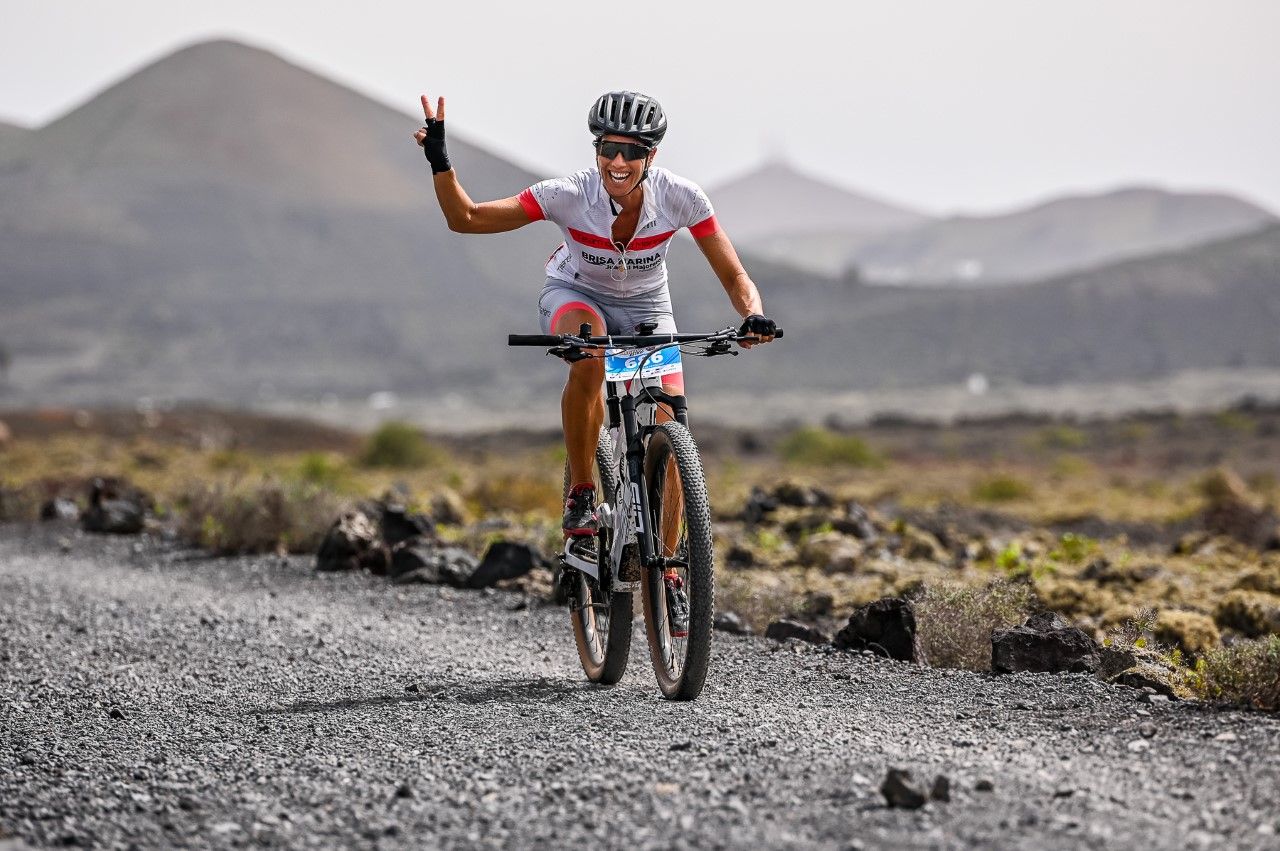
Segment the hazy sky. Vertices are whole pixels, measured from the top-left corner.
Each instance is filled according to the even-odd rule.
[[[670,114],[671,127],[661,163],[707,186],[747,170],[773,152],[820,176],[934,212],[999,210],[1064,190],[1094,191],[1137,182],[1235,191],[1280,212],[1280,3],[1275,0],[880,0],[876,2],[568,2],[351,2],[248,0],[193,3],[171,0],[0,0],[0,118],[37,126],[63,113],[108,83],[190,41],[231,36],[266,48],[415,114],[418,92],[447,95],[452,127],[544,175],[564,173],[591,163],[584,117],[593,98],[609,88],[635,88],[657,96]]]

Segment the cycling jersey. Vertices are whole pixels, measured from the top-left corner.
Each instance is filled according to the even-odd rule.
[[[566,177],[541,181],[521,193],[518,200],[531,220],[549,220],[560,226],[565,240],[552,254],[546,266],[546,276],[590,292],[625,298],[665,288],[667,283],[666,256],[674,233],[686,226],[696,238],[712,234],[719,229],[709,199],[699,186],[662,168],[650,168],[643,186],[644,198],[636,232],[624,249],[614,243],[611,235],[615,214],[598,169],[590,168]]]

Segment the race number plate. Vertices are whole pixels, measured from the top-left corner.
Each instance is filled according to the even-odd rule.
[[[681,370],[681,353],[677,345],[661,348],[618,350],[612,349],[606,351],[606,381],[626,381],[634,379],[638,376],[645,379],[661,377]]]

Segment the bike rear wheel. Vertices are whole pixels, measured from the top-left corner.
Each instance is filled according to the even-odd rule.
[[[568,570],[574,583],[569,602],[571,623],[581,665],[589,681],[609,685],[617,683],[624,675],[629,656],[633,624],[632,594],[606,591],[611,580],[610,557],[613,529],[602,527],[597,537],[599,572],[603,585],[580,571],[562,566],[560,570]],[[594,479],[600,504],[613,502],[617,484],[616,471],[612,470],[612,440],[608,432],[602,429],[596,446]],[[566,498],[570,487],[568,466],[566,463],[563,493]]]
[[[698,450],[689,430],[675,421],[657,425],[647,445],[645,465],[649,508],[655,542],[667,568],[649,567],[642,572],[642,597],[652,663],[663,695],[671,700],[693,700],[702,692],[709,663],[714,605],[714,561],[710,506]],[[678,576],[688,597],[689,619],[687,636],[673,636],[668,612],[665,573],[673,572]]]

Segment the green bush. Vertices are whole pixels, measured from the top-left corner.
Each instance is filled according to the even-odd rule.
[[[363,466],[406,469],[424,467],[439,462],[440,452],[428,442],[422,431],[409,423],[390,421],[381,425],[369,438],[360,459]]]
[[[1085,432],[1075,427],[1063,424],[1059,424],[1044,429],[1039,433],[1037,442],[1044,448],[1053,449],[1073,450],[1085,447],[1088,441]]]
[[[811,465],[837,465],[857,467],[869,467],[883,465],[883,458],[862,439],[853,435],[838,434],[827,429],[814,427],[804,427],[793,432],[784,439],[779,447],[779,454],[784,460],[795,463]]]
[[[917,619],[918,635],[930,665],[942,668],[958,668],[977,671],[991,670],[991,634],[993,630],[1018,624],[1031,612],[1034,591],[1026,584],[998,580],[984,587],[947,584],[926,587],[913,601]]]
[[[973,485],[972,494],[975,499],[983,501],[996,502],[1003,502],[1026,498],[1032,495],[1032,488],[1028,483],[1010,474],[998,474],[980,479]]]
[[[1230,646],[1210,650],[1201,657],[1188,678],[1192,690],[1203,699],[1223,701],[1269,711],[1280,711],[1280,636],[1271,635],[1261,639],[1238,642]]]
[[[304,482],[331,489],[345,489],[350,483],[350,472],[345,461],[338,457],[325,452],[311,452],[303,456],[297,466],[297,476]]]

